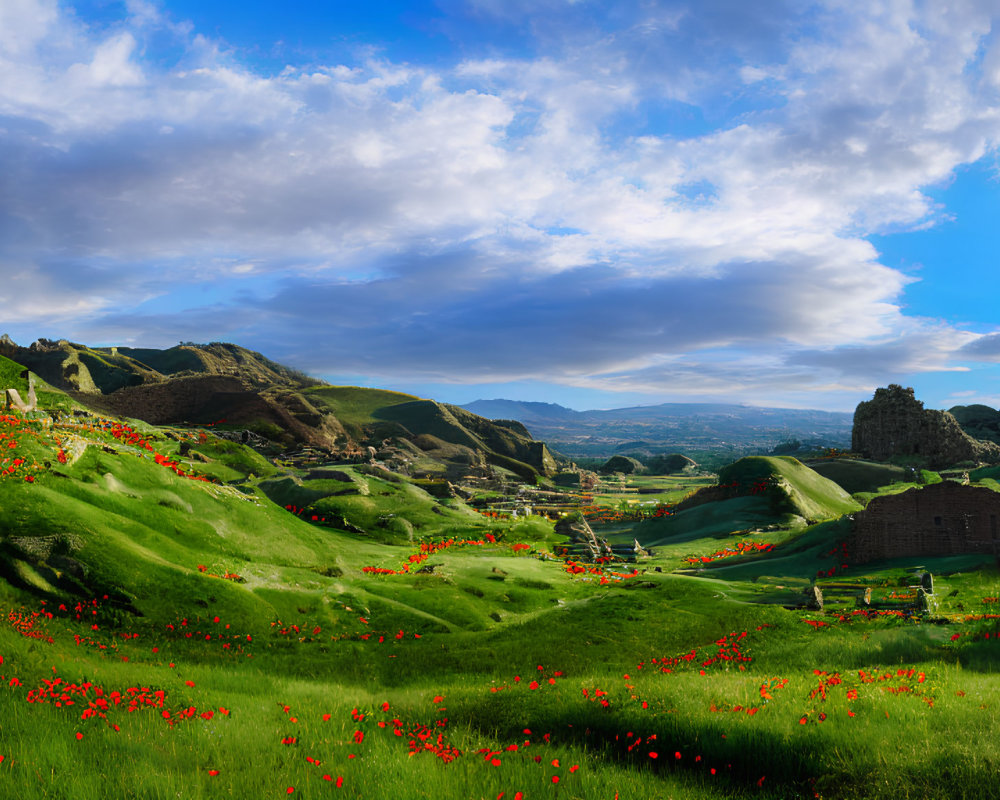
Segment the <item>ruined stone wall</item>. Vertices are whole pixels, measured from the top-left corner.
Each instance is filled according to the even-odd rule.
[[[879,559],[913,556],[950,555],[972,553],[996,553],[1000,543],[1000,494],[984,487],[961,485],[951,480],[918,489],[912,489],[902,493],[874,498],[865,510],[855,514],[849,551],[852,563],[864,563]]]
[[[1000,461],[1000,446],[993,443],[976,440],[966,434],[952,415],[943,411],[925,409],[922,402],[915,399],[913,389],[894,384],[886,388],[877,389],[872,400],[860,403],[855,411],[852,438],[852,449],[870,458],[884,462],[894,456],[915,456],[932,468],[940,468],[963,462]]]

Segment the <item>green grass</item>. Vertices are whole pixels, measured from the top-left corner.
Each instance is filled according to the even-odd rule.
[[[719,484],[737,481],[746,486],[761,480],[777,480],[785,497],[779,501],[778,506],[783,510],[811,519],[833,518],[858,510],[858,506],[840,486],[789,456],[768,457],[758,456],[743,458],[719,472]]]
[[[941,623],[853,615],[842,602],[822,613],[783,607],[831,561],[825,554],[846,535],[847,518],[740,536],[777,545],[770,553],[718,561],[696,574],[675,572],[685,554],[705,554],[733,542],[728,533],[755,521],[778,520],[768,499],[756,494],[690,508],[683,526],[667,536],[663,519],[638,524],[664,540],[636,577],[606,585],[590,574],[570,575],[550,552],[557,541],[550,522],[537,517],[508,523],[485,519],[454,500],[439,500],[412,483],[344,467],[346,481],[270,473],[245,449],[210,438],[190,446],[213,461],[181,460],[184,471],[204,469],[241,487],[190,480],[100,432],[79,432],[92,445],[73,450],[69,431],[21,426],[14,450],[30,464],[1,482],[0,623],[0,795],[22,798],[189,797],[515,798],[773,798],[990,797],[1000,754],[1000,624],[1000,572],[978,557],[902,560],[849,569],[845,580],[870,583],[879,599],[913,584],[918,566],[934,571]],[[767,474],[783,478],[798,509],[855,507],[791,460],[767,459]],[[80,719],[98,685],[106,692],[163,693],[163,708],[111,706],[104,717]],[[292,498],[356,521],[363,534],[303,520],[280,507]],[[72,705],[28,702],[28,692],[55,680],[91,686]],[[148,427],[150,447],[178,460],[180,443]],[[70,544],[46,557],[22,549],[60,535]],[[422,542],[457,541],[411,563]],[[363,567],[399,568],[412,565],[410,574],[371,575]],[[57,434],[74,457],[62,465],[55,459]],[[741,479],[758,478],[753,463],[739,467]],[[245,576],[242,583],[218,577],[228,570]]]
[[[346,430],[357,436],[366,425],[370,425],[375,419],[376,414],[382,409],[417,400],[414,396],[402,393],[385,390],[357,387],[335,386],[319,386],[303,390],[302,394],[314,405],[328,409],[344,426]]]
[[[136,360],[164,375],[169,375],[184,371],[200,372],[205,368],[202,360],[194,350],[175,346],[164,350],[140,348],[117,347],[118,353]]]
[[[860,492],[877,492],[879,488],[897,481],[904,481],[912,478],[912,472],[900,466],[851,458],[824,458],[807,462],[808,466],[819,474],[835,482],[851,495]]]

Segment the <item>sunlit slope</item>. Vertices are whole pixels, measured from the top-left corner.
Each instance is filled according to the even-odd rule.
[[[3,488],[5,501],[0,509],[0,527],[4,532],[4,554],[17,579],[56,593],[109,592],[144,614],[157,617],[177,607],[181,598],[220,609],[237,619],[258,618],[269,611],[255,596],[254,588],[271,583],[286,570],[295,573],[327,568],[337,563],[339,551],[346,547],[334,534],[306,524],[253,492],[246,496],[233,487],[185,479],[146,458],[109,452],[89,445],[74,463],[38,475],[33,482],[8,482]],[[221,577],[227,574],[241,576],[245,584]]]
[[[275,477],[261,483],[261,490],[282,508],[291,506],[296,513],[310,521],[316,516],[334,526],[353,531],[364,531],[368,539],[389,544],[404,544],[420,538],[446,536],[456,528],[478,528],[486,525],[483,517],[454,498],[436,498],[414,483],[382,470],[371,469],[368,475],[363,467],[345,467],[327,471],[330,477],[304,480],[288,475]]]
[[[737,531],[767,526],[804,524],[808,520],[834,519],[861,508],[840,485],[823,477],[794,458],[786,456],[755,456],[742,459],[720,470],[718,485],[701,490],[680,504],[675,514],[646,521],[636,528],[636,533],[642,544],[647,546],[724,535]]]
[[[784,505],[788,511],[809,519],[824,519],[835,518],[860,509],[843,488],[790,456],[754,456],[742,459],[720,470],[719,477],[720,483],[732,482],[751,487],[761,482],[776,485],[778,492],[773,492],[769,489],[765,492],[780,510]]]
[[[391,391],[353,387],[322,386],[306,390],[303,394],[310,402],[334,415],[355,440],[374,440],[401,437],[430,448],[430,443],[417,437],[425,437],[465,449],[467,453],[480,452],[490,464],[509,471],[528,481],[533,481],[539,473],[552,474],[556,468],[555,462],[542,443],[533,441],[529,432],[519,423],[508,421],[490,421],[455,406]]]
[[[20,377],[25,370],[24,366],[5,357],[0,354],[0,395],[7,389],[16,389],[23,400],[27,401],[28,383],[27,378]],[[56,408],[67,409],[75,405],[65,393],[55,388],[45,381],[36,378],[35,384],[38,402],[47,408]]]
[[[539,519],[498,527],[454,498],[437,498],[404,478],[347,467],[337,477],[303,482],[292,477],[238,478],[262,469],[261,458],[243,446],[200,433],[175,431],[152,426],[120,427],[117,438],[100,426],[118,423],[33,422],[18,420],[0,444],[16,443],[5,463],[12,472],[0,478],[0,575],[14,586],[61,604],[106,595],[120,613],[171,622],[180,608],[247,626],[266,620],[301,620],[303,625],[353,631],[360,614],[374,616],[389,628],[429,631],[484,630],[548,608],[571,587],[559,566],[510,547],[514,541],[551,549],[552,523]],[[411,558],[426,541],[455,543],[422,565]],[[299,506],[291,511],[273,502],[259,486],[271,494]],[[237,478],[239,485],[212,482],[209,477]],[[553,596],[551,580],[568,584]]]
[[[364,428],[374,422],[379,411],[393,406],[419,400],[415,396],[393,391],[360,387],[342,386],[318,386],[304,390],[302,394],[313,404],[333,414],[340,422],[352,437],[359,440],[364,438]]]

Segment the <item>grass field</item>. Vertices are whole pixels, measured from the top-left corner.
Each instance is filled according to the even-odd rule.
[[[764,490],[661,518],[598,528],[624,539],[649,533],[655,554],[635,564],[576,565],[552,554],[560,542],[548,519],[489,519],[452,500],[434,498],[419,486],[344,467],[343,480],[271,473],[246,448],[204,437],[108,420],[51,426],[4,417],[0,518],[0,607],[0,796],[23,798],[521,798],[977,798],[993,796],[1000,753],[1000,573],[977,556],[842,567],[838,548],[847,528],[841,510],[858,506],[788,460],[752,461],[721,477],[766,485],[817,519],[787,527]],[[939,608],[932,620],[905,611],[922,568],[934,571]],[[837,574],[819,581],[830,600],[823,612],[797,608],[804,589],[832,566]],[[857,609],[850,586],[872,586],[874,609]],[[332,522],[337,514],[362,530],[359,534]]]

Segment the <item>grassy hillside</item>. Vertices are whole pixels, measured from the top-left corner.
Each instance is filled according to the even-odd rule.
[[[719,484],[736,483],[751,489],[761,484],[767,484],[768,488],[763,493],[773,498],[777,495],[776,507],[809,519],[820,519],[835,518],[859,508],[844,489],[790,456],[767,457],[757,456],[742,459],[719,471]]]
[[[852,458],[831,458],[809,461],[807,465],[820,475],[836,483],[851,495],[861,492],[876,492],[878,488],[895,482],[912,480],[914,472],[901,466]]]
[[[7,388],[12,388],[18,391],[23,400],[27,400],[28,380],[19,376],[26,370],[24,366],[0,355],[0,393]],[[39,404],[46,408],[67,411],[76,405],[63,393],[40,378],[36,378],[36,394]]]
[[[720,470],[718,485],[701,490],[678,505],[672,515],[645,521],[634,532],[643,546],[656,547],[711,537],[722,537],[734,532],[750,529],[783,526],[802,526],[809,520],[833,519],[861,508],[840,486],[788,456],[757,456],[744,458]]]
[[[418,401],[414,396],[392,391],[357,387],[329,386],[318,386],[306,390],[303,394],[314,404],[328,409],[345,427],[356,438],[363,438],[363,426],[373,423],[379,410],[402,404]]]
[[[487,517],[446,495],[440,482],[420,482],[368,465],[281,466],[206,431],[95,417],[32,421],[9,415],[0,424],[0,779],[0,796],[86,800],[110,797],[167,798],[551,798],[920,798],[990,797],[1000,754],[997,661],[1000,657],[1000,571],[980,557],[955,556],[854,566],[841,548],[855,504],[843,490],[791,458],[745,458],[721,472],[717,486],[672,516],[646,519],[619,533],[657,541],[653,556],[630,563],[582,564],[555,554],[564,542],[548,519]],[[341,398],[346,417],[362,426],[387,401],[414,402],[405,395],[372,396],[361,390]],[[930,618],[906,611],[924,568],[934,570],[938,611]],[[802,608],[802,595],[818,575],[830,602],[822,612]],[[875,607],[856,607],[858,588],[871,588]]]

